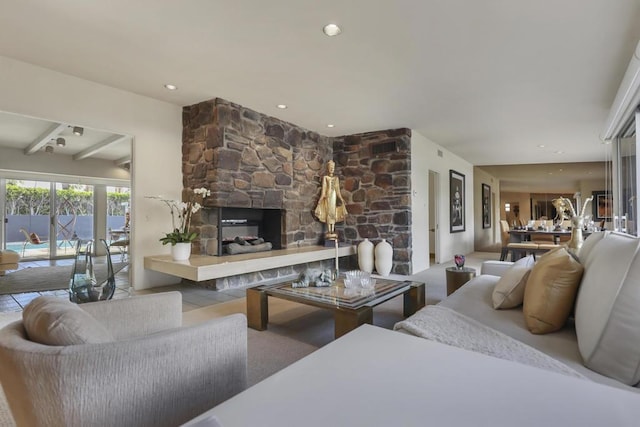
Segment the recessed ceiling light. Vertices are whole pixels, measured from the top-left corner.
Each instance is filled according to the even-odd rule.
[[[284,109],[288,108],[287,105],[283,104],[278,104],[276,107],[280,109]]]
[[[323,31],[327,36],[331,37],[339,35],[341,32],[341,30],[339,26],[335,24],[331,23],[332,24],[328,24],[323,27]]]
[[[556,153],[554,154],[564,154],[564,151],[558,150],[554,152]]]
[[[172,84],[165,84],[164,86],[167,90],[171,90],[172,91],[177,90],[177,86]]]
[[[545,145],[544,144],[540,144],[539,146],[538,144],[538,148],[545,148]]]
[[[563,170],[564,169],[560,168],[559,171],[562,172]]]
[[[77,136],[82,136],[84,131],[84,130],[82,127],[78,126],[74,126],[73,129],[73,134]]]
[[[336,125],[332,124],[327,124],[328,129],[329,128],[332,128]]]

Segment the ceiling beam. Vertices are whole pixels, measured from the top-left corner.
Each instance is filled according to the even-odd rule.
[[[127,155],[129,156],[126,156],[116,160],[114,160],[115,165],[120,166],[122,166],[128,163],[131,163],[131,155]]]
[[[118,135],[113,135],[105,140],[94,145],[72,156],[74,160],[81,160],[91,156],[111,146],[119,143],[129,138],[128,136]]]
[[[28,147],[24,149],[24,154],[29,155],[33,154],[39,150],[49,142],[53,139],[58,137],[62,131],[66,129],[68,125],[63,123],[55,123],[48,129],[31,143]]]

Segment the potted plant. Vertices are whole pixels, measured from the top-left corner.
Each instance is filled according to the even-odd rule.
[[[210,190],[203,188],[197,188],[192,191],[187,201],[181,201],[166,199],[159,197],[150,197],[163,201],[170,209],[172,221],[172,231],[168,233],[163,237],[159,239],[163,245],[171,244],[171,248],[172,258],[176,261],[184,261],[189,258],[191,251],[191,242],[197,238],[198,234],[190,230],[191,221],[192,215],[200,210],[202,206],[199,202],[210,195]]]

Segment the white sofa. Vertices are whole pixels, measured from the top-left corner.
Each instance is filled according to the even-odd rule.
[[[492,299],[494,288],[503,274],[511,268],[513,263],[497,261],[488,261],[483,264],[480,275],[470,281],[436,306],[450,309],[537,350],[593,381],[636,392],[640,391],[636,386],[640,380],[640,262],[638,258],[640,239],[615,232],[595,233],[586,239],[578,258],[584,269],[574,308],[575,312],[560,331],[544,334],[533,334],[528,330],[521,306],[510,309],[494,309]],[[429,328],[428,310],[433,310],[427,306],[406,320],[397,324],[395,329],[417,335]]]

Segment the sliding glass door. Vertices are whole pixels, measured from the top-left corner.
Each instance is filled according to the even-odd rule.
[[[5,247],[20,253],[22,258],[50,258],[50,247],[49,243],[51,232],[51,202],[50,183],[43,181],[13,180],[7,178],[5,190]]]
[[[89,185],[70,184],[54,183],[54,203],[56,207],[52,221],[56,238],[55,243],[51,249],[53,256],[69,256],[75,254],[75,246],[78,239],[88,240],[93,239],[94,233],[93,221],[94,211],[93,186]]]
[[[5,179],[4,216],[5,220],[4,247],[18,252],[23,259],[47,259],[73,256],[75,252],[75,245],[78,239],[93,239],[94,233],[93,185],[70,184],[44,181]]]
[[[637,156],[639,140],[637,131],[640,120],[640,110],[638,110],[628,126],[624,128],[620,135],[613,140],[613,165],[614,226],[614,230],[638,236],[639,229],[638,223],[640,206],[640,199],[637,192],[640,187],[639,176],[637,172],[640,167],[640,157]]]

